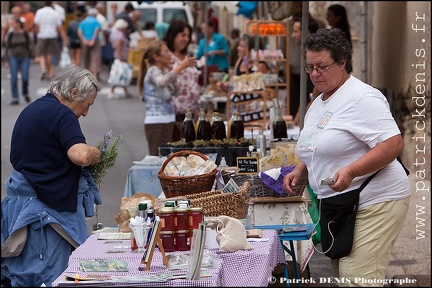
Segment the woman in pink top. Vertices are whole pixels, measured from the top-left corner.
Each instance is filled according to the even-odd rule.
[[[180,126],[185,117],[186,109],[191,108],[195,113],[195,118],[197,120],[199,108],[198,101],[200,92],[200,88],[198,83],[198,79],[200,72],[196,67],[188,67],[181,71],[177,78],[179,87],[178,93],[172,96],[171,100],[176,116],[176,124],[173,137],[173,141],[180,140]],[[173,67],[177,66],[188,56],[188,47],[191,42],[191,37],[192,29],[189,24],[181,20],[173,20],[168,29],[164,40],[172,54]]]

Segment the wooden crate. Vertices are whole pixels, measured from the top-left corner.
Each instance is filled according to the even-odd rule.
[[[140,64],[145,51],[145,49],[143,48],[130,48],[128,54],[128,63],[133,65],[133,78],[137,78],[138,77]]]

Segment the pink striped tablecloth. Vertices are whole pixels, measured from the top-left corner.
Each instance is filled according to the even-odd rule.
[[[54,281],[53,286],[60,287],[83,286],[94,286],[105,287],[109,286],[160,287],[175,287],[179,286],[188,287],[219,287],[223,286],[234,287],[243,287],[247,286],[254,287],[265,287],[269,284],[268,280],[272,273],[274,267],[280,263],[285,263],[285,258],[279,240],[279,238],[275,230],[263,230],[263,238],[268,238],[267,242],[249,242],[253,246],[253,250],[242,250],[234,252],[228,252],[217,249],[208,250],[209,253],[213,253],[215,257],[220,259],[219,263],[211,269],[205,270],[210,273],[212,277],[205,277],[198,280],[175,279],[162,282],[141,282],[137,283],[133,282],[124,282],[80,281],[76,283],[73,281],[66,281],[64,277],[69,276],[73,277],[77,274],[81,277],[86,277],[90,274],[95,274],[105,276],[122,276],[139,277],[162,273],[165,274],[171,274],[186,273],[186,270],[169,271],[163,264],[162,255],[156,247],[149,271],[139,271],[142,254],[130,251],[129,249],[122,253],[108,253],[108,251],[114,249],[114,246],[130,246],[130,240],[117,240],[117,243],[110,243],[109,240],[97,240],[97,233],[90,236],[84,244],[79,247],[71,254],[67,269]],[[82,272],[79,267],[79,259],[118,259],[127,262],[128,266],[128,272],[104,272],[90,273]],[[179,253],[189,253],[187,252],[174,252],[166,254]]]

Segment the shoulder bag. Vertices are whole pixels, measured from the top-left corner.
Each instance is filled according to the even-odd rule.
[[[355,223],[359,202],[359,194],[372,179],[381,170],[378,170],[363,182],[361,186],[354,190],[343,193],[337,196],[321,199],[319,200],[321,213],[319,222],[321,230],[321,245],[325,255],[332,259],[338,259],[346,256],[350,254],[352,249]]]

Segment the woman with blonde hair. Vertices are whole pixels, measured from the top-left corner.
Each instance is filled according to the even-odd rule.
[[[138,91],[146,105],[146,113],[144,121],[144,128],[149,148],[149,154],[155,156],[159,156],[158,147],[172,140],[175,119],[175,115],[171,99],[178,89],[177,82],[177,77],[180,72],[188,67],[192,67],[196,65],[196,58],[187,56],[184,59],[180,64],[171,70],[172,60],[172,54],[164,41],[158,40],[154,40],[148,46],[144,54],[140,64],[140,70],[137,85]]]
[[[129,44],[129,40],[127,36],[127,30],[128,24],[126,20],[122,19],[118,19],[113,26],[110,33],[109,38],[110,43],[113,49],[113,53],[114,59],[117,59],[123,62],[127,62],[128,58]],[[107,98],[112,98],[114,97],[116,85],[112,85],[110,93]],[[126,86],[122,86],[126,97],[130,97],[129,93]]]

